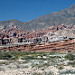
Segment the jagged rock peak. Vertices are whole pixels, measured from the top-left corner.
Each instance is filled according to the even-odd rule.
[[[69,7],[75,9],[75,4],[74,4]]]

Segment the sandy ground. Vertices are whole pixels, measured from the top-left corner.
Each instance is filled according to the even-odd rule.
[[[54,72],[54,75],[58,75],[59,70],[55,67],[54,66],[45,67],[45,70],[42,70],[42,68],[39,69],[34,67],[34,68],[30,67],[29,68],[24,68],[24,69],[15,69],[15,70],[13,69],[13,70],[8,70],[8,71],[0,71],[0,75],[32,75],[32,73],[36,72],[36,73],[49,72],[49,71]],[[62,71],[69,70],[70,69],[70,70],[75,70],[75,67],[72,67],[72,66],[64,66],[64,69]],[[68,75],[72,75],[72,74],[68,74]],[[67,74],[66,75],[67,75]],[[74,75],[74,74],[73,75]]]
[[[41,69],[29,67],[29,68],[22,69],[18,69],[5,71],[0,71],[0,75],[33,75],[31,74],[35,72],[38,73],[47,72],[51,71],[54,72],[54,75],[57,75],[58,69],[55,68],[57,67],[51,66],[47,67],[46,67],[44,71]]]

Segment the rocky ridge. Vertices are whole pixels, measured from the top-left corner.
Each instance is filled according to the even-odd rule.
[[[68,25],[75,25],[75,4],[66,9],[56,12],[50,13],[50,14],[39,17],[31,21],[27,22],[21,22],[15,19],[11,20],[4,21],[0,22],[0,30],[12,27],[22,30],[30,30],[28,31],[38,30],[50,27],[51,26],[59,25],[63,24]]]

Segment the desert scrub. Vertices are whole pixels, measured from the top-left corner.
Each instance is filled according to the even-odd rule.
[[[71,61],[73,62],[68,62],[68,65],[70,65],[74,67],[75,65],[75,61]]]
[[[35,72],[30,75],[54,75],[54,73],[50,71],[48,72],[46,72],[42,71],[44,72],[40,73]]]
[[[65,70],[67,71],[63,71],[58,74],[60,75],[64,75],[69,74],[72,75],[70,74],[75,74],[75,71],[71,70]]]
[[[74,60],[75,59],[75,55],[71,54],[67,54],[65,57],[65,59],[72,60]]]
[[[45,74],[43,75],[54,75],[54,73],[50,71],[49,72],[45,72]]]
[[[39,68],[51,66],[50,65],[49,63],[42,63],[44,64],[39,64],[38,67]]]
[[[40,69],[44,71],[45,69],[44,68]]]
[[[10,63],[8,62],[0,62],[0,65],[4,65],[2,64],[8,65]]]
[[[44,63],[42,59],[41,61],[38,62],[40,63]]]
[[[36,64],[32,63],[31,66],[34,67],[38,67],[38,64]]]
[[[50,66],[50,64],[48,63],[44,63],[43,66]]]
[[[57,68],[60,70],[64,69],[63,68],[63,66],[58,66]]]
[[[24,68],[28,68],[28,65],[27,65],[25,66],[24,67]]]
[[[0,59],[4,59],[7,60],[12,58],[12,54],[11,56],[10,52],[5,52],[7,51],[4,52],[0,51]]]
[[[0,66],[0,71],[4,71],[5,70],[1,67]]]
[[[34,72],[36,73],[32,73],[31,75],[43,75],[40,73]]]
[[[36,67],[40,68],[45,67],[41,64],[40,64]]]

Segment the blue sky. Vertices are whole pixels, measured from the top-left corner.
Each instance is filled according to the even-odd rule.
[[[0,0],[0,21],[2,21],[16,19],[20,21],[25,21],[23,22],[29,21],[41,16],[48,14],[53,12],[62,10],[69,7],[73,4],[75,4],[75,0]]]

